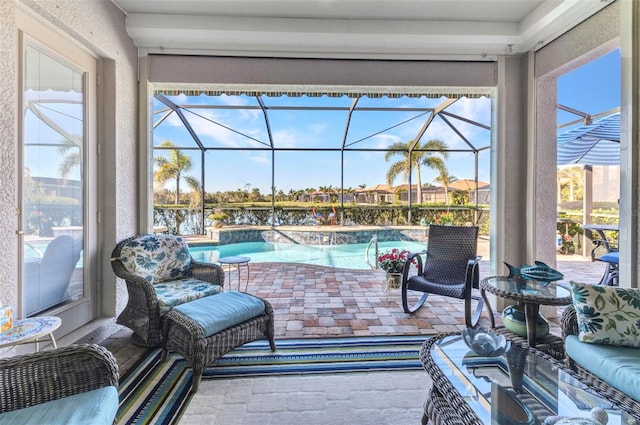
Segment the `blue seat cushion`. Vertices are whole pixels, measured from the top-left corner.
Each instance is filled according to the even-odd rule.
[[[601,261],[610,263],[619,264],[619,252],[611,252],[601,256],[599,259]]]
[[[615,346],[580,342],[576,335],[569,335],[566,339],[566,354],[578,364],[613,387],[624,393],[640,403],[640,349],[631,347]]]
[[[27,424],[50,425],[97,425],[101,424],[112,425],[116,416],[119,404],[117,388],[109,386],[33,406],[0,414],[0,424]]]
[[[230,291],[218,295],[205,297],[200,299],[176,306],[173,310],[177,311],[187,316],[197,323],[203,328],[205,336],[210,336],[235,325],[263,314],[265,310],[265,304],[261,299],[251,295],[234,291]]]
[[[159,305],[159,314],[163,315],[176,306],[185,303],[204,297],[218,294],[223,292],[223,288],[220,284],[211,283],[192,278],[183,278],[175,280],[159,283],[154,285]]]

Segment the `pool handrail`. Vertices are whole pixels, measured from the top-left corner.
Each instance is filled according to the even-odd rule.
[[[365,250],[365,260],[367,264],[372,269],[378,269],[378,259],[379,253],[378,240],[377,235],[373,235],[368,244]],[[372,244],[375,244],[375,263],[373,266],[369,260],[369,250]]]

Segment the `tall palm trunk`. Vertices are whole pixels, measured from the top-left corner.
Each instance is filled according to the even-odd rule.
[[[422,196],[421,174],[421,168],[420,166],[421,162],[419,158],[416,161],[416,169],[417,191],[417,203],[422,204],[423,197]],[[411,187],[409,187],[409,195],[411,191]]]
[[[176,186],[175,201],[175,205],[178,205],[180,202],[180,187],[181,173],[177,173],[176,176]]]
[[[443,184],[445,191],[445,204],[448,205],[449,205],[448,185],[448,183],[446,180]]]

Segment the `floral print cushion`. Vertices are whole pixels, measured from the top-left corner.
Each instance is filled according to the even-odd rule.
[[[174,307],[181,304],[210,295],[215,295],[224,291],[221,285],[205,282],[197,279],[189,278],[178,279],[178,280],[162,282],[154,285],[159,303],[159,312],[162,316]]]
[[[184,239],[178,236],[161,234],[148,234],[132,239],[121,249],[120,260],[128,272],[144,278],[151,283],[155,283],[178,279],[184,277],[189,269],[191,262],[191,258],[188,245]]]
[[[640,289],[583,284],[571,282],[573,303],[576,309],[579,334],[578,339],[583,342],[625,346],[640,348]]]

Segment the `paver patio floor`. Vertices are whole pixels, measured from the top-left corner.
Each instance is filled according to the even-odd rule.
[[[387,296],[384,285],[384,272],[377,270],[349,270],[297,264],[269,263],[251,263],[248,292],[268,300],[274,308],[276,338],[298,338],[302,337],[416,334],[432,335],[441,332],[459,331],[465,328],[462,301],[438,296],[430,296],[424,306],[413,314],[403,313],[399,290],[394,290]],[[567,280],[597,283],[604,270],[604,263],[593,263],[579,256],[560,256],[557,266]],[[144,350],[130,344],[130,331],[124,328],[100,343],[111,349],[119,360],[122,374]],[[229,281],[225,285],[227,289],[237,289],[237,272],[232,269]],[[484,260],[481,264],[481,277],[489,276],[489,263]],[[550,317],[551,332],[559,334],[558,320]],[[489,327],[489,317],[485,308],[480,324]],[[241,277],[244,288],[245,277],[244,273]]]

